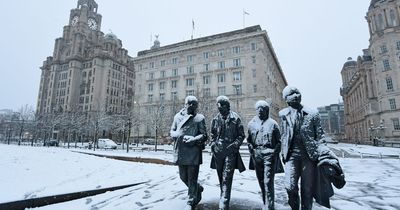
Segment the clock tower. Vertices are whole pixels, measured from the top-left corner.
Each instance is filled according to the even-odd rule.
[[[44,61],[41,68],[42,72],[37,108],[37,113],[39,116],[48,114],[59,113],[71,113],[76,112],[97,113],[101,111],[109,113],[121,113],[129,110],[133,103],[133,65],[132,58],[128,55],[128,51],[122,47],[122,42],[116,35],[111,33],[105,35],[101,30],[101,26],[102,16],[98,13],[98,4],[93,0],[78,0],[76,8],[71,9],[68,24],[63,27],[63,32],[62,37],[56,39],[53,54]]]

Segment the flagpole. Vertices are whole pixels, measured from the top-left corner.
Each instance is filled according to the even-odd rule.
[[[192,32],[191,39],[193,39],[194,33],[194,20],[192,18]]]
[[[243,28],[245,28],[245,12],[243,8]]]

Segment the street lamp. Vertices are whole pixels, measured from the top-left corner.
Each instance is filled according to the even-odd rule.
[[[236,100],[236,111],[239,112],[239,101],[240,89],[240,85],[232,85],[235,90]]]
[[[384,127],[383,121],[382,119],[378,127],[377,128],[379,132],[379,135],[381,142],[384,138],[384,129],[387,127]]]

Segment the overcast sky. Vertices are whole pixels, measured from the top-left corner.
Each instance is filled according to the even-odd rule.
[[[259,25],[267,31],[289,85],[297,86],[302,92],[304,105],[315,108],[338,102],[341,98],[339,92],[341,81],[340,71],[347,57],[357,58],[368,45],[369,33],[365,17],[370,1],[366,0],[220,0],[204,0],[200,1],[182,0],[97,0],[99,7],[98,11],[102,16],[102,30],[105,34],[111,31],[120,38],[131,56],[135,57],[138,51],[151,48],[151,35],[158,34],[162,46],[190,39],[193,19],[195,23],[195,38],[239,29],[243,28],[243,9],[247,11],[245,26]],[[44,60],[53,53],[55,39],[62,36],[63,26],[68,25],[70,10],[76,7],[77,0],[36,0],[32,1],[20,0],[7,1],[1,0],[0,24],[1,28],[0,45],[1,72],[0,83],[0,109],[8,108],[16,110],[25,104],[36,106],[40,76],[41,72],[39,68]]]

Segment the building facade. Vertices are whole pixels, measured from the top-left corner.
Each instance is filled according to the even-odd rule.
[[[111,113],[119,113],[129,109],[133,104],[134,73],[132,60],[127,50],[122,47],[122,42],[112,33],[104,35],[101,29],[102,16],[97,13],[98,5],[94,0],[78,0],[77,7],[71,10],[68,25],[64,26],[63,31],[63,36],[55,40],[54,53],[43,62],[37,106],[37,115],[42,116],[51,113],[57,112],[59,113],[71,111],[82,112],[95,112],[99,111]]]
[[[337,140],[341,141],[343,139],[345,131],[344,128],[344,106],[343,102],[338,104],[332,104],[328,106],[320,107],[318,109],[321,119],[321,124],[326,134]]]
[[[398,104],[400,100],[400,0],[372,0],[369,7],[366,18],[368,23],[370,35],[370,44],[368,50],[364,50],[364,55],[359,57],[357,61],[347,61],[342,68],[342,75],[343,85],[341,91],[345,105],[345,116],[346,138],[350,141],[359,141],[367,143],[372,143],[372,138],[381,138],[388,141],[400,141],[400,108]]]
[[[278,111],[285,106],[281,93],[287,82],[267,34],[259,25],[238,30],[200,38],[160,47],[160,42],[156,40],[153,47],[149,50],[140,51],[134,61],[136,78],[135,83],[135,102],[144,114],[149,115],[162,106],[164,114],[168,113],[173,114],[183,106],[184,98],[189,95],[194,95],[199,99],[201,112],[210,120],[213,115],[217,113],[215,98],[221,94],[230,97],[232,109],[241,115],[245,126],[255,113],[254,105],[257,100],[268,100],[271,104],[271,115],[274,119],[278,119]],[[140,128],[139,134],[149,134],[151,130],[149,126]]]

